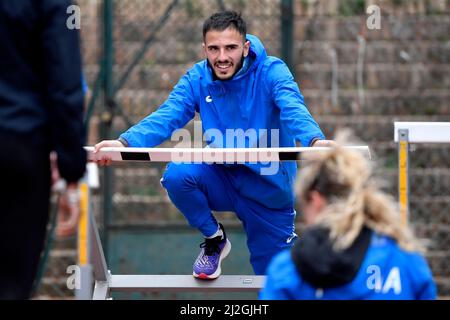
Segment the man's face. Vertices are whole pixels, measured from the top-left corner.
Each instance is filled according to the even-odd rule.
[[[243,42],[243,37],[235,28],[228,28],[222,31],[211,30],[206,33],[205,38],[205,42],[203,45],[206,57],[212,67],[217,78],[221,80],[226,80],[232,78],[241,65],[242,59],[248,55],[250,45],[250,41]]]

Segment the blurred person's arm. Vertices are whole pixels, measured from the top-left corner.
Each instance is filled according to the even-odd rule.
[[[80,191],[77,183],[71,183],[67,185],[65,192],[61,195],[59,203],[57,224],[56,233],[57,237],[66,237],[74,235],[76,233],[80,216]]]
[[[57,155],[58,167],[60,174],[68,183],[75,182],[84,175],[86,163],[86,154],[83,148],[85,137],[83,126],[83,97],[81,69],[81,59],[79,37],[79,31],[75,29],[69,30],[65,24],[69,15],[65,12],[72,3],[68,0],[43,0],[44,17],[41,43],[42,56],[44,60],[43,66],[45,75],[46,100],[45,104],[49,111],[51,126],[52,149],[56,151]]]
[[[59,194],[57,203],[58,207],[57,216],[56,235],[59,237],[66,237],[74,235],[76,233],[80,216],[80,192],[78,182],[68,183],[68,184],[61,178],[57,164],[57,155],[53,150],[50,154],[50,159],[52,187],[52,191]]]

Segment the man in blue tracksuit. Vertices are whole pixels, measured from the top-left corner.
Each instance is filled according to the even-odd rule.
[[[204,49],[207,59],[196,64],[179,81],[164,104],[156,111],[121,135],[118,140],[104,141],[96,145],[96,151],[105,146],[154,147],[168,139],[175,130],[184,127],[194,116],[196,112],[200,114],[204,133],[210,147],[295,147],[297,140],[303,146],[326,146],[330,144],[306,108],[303,97],[286,64],[278,58],[268,56],[261,42],[257,37],[247,34],[245,22],[237,13],[227,11],[215,14],[206,20],[203,27]],[[191,226],[199,229],[205,238],[200,254],[194,264],[193,276],[204,279],[213,279],[220,275],[220,263],[230,250],[231,246],[222,226],[216,220],[211,211],[234,211],[242,222],[248,237],[247,243],[251,254],[251,263],[256,274],[263,274],[271,257],[284,248],[290,247],[295,236],[294,229],[295,212],[292,186],[296,171],[296,163],[279,163],[277,170],[263,172],[271,164],[181,164],[169,163],[161,181],[171,200],[184,215]],[[101,159],[99,164],[109,164],[111,159]],[[230,141],[229,129],[234,129],[235,134]],[[225,142],[217,136],[226,136]]]

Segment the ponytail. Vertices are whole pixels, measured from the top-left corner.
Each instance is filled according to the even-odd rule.
[[[327,152],[323,152],[311,158],[308,166],[300,171],[296,192],[303,202],[307,202],[310,192],[315,190],[327,199],[327,205],[317,218],[316,223],[325,227],[330,230],[330,236],[335,250],[342,250],[348,248],[360,233],[364,225],[377,233],[385,235],[395,240],[403,250],[424,252],[424,248],[415,238],[410,230],[401,222],[400,215],[394,200],[379,189],[373,180],[371,164],[358,152],[343,148],[338,146]]]

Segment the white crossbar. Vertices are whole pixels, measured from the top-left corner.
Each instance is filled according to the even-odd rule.
[[[214,280],[200,280],[195,278],[191,275],[111,275],[109,287],[110,291],[138,291],[143,292],[178,291],[211,291],[212,288],[215,291],[258,291],[264,286],[265,276],[229,275],[222,275],[218,278]]]
[[[394,125],[395,129],[394,132],[394,136],[395,142],[399,142],[398,132],[400,129],[404,129],[408,130],[408,142],[413,143],[450,143],[450,122],[395,122]]]
[[[95,161],[108,156],[113,162],[132,161],[157,162],[165,162],[214,163],[245,162],[271,162],[295,160],[300,160],[303,153],[307,153],[330,150],[330,147],[319,147],[265,148],[165,148],[128,148],[106,147],[101,149],[98,153],[94,154],[94,147],[85,147],[90,161]],[[349,148],[361,152],[370,159],[370,151],[368,146],[347,146],[344,148]]]

